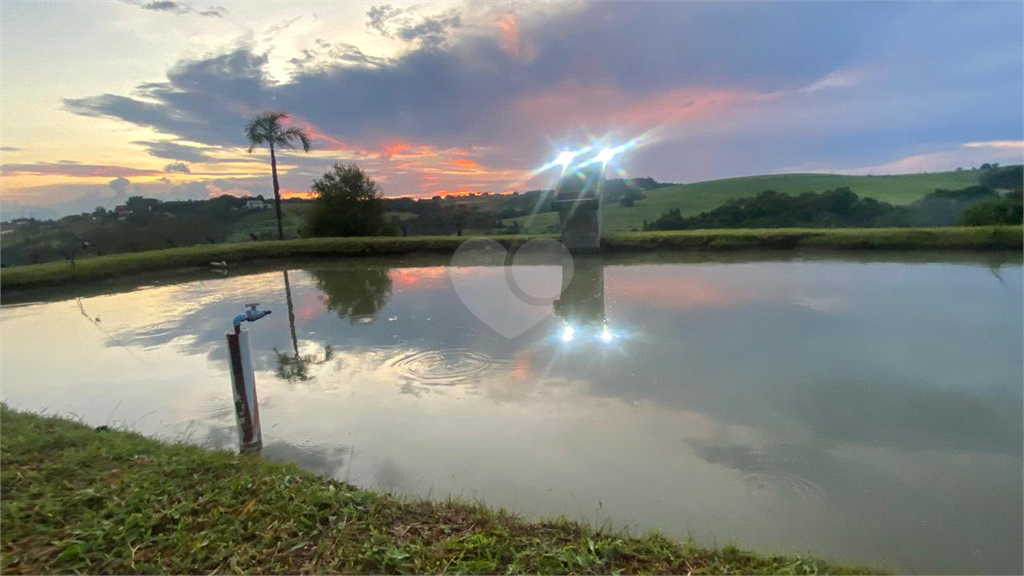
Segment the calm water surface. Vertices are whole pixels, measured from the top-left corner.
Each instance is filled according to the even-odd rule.
[[[408,261],[317,263],[308,267],[152,286],[119,293],[1,307],[2,399],[13,407],[77,415],[90,424],[120,424],[151,435],[233,449],[236,444],[224,334],[245,302],[257,301],[274,313],[250,328],[266,454],[363,486],[434,497],[461,495],[530,515],[558,515],[694,537],[701,542],[816,555],[907,571],[1022,573],[1022,267],[1016,262],[798,260],[719,263],[577,262],[571,288],[538,319],[504,290],[503,268],[420,266]],[[563,269],[557,264],[516,267],[523,285],[559,283]],[[512,340],[498,335],[464,305],[461,296],[488,321],[539,323]]]

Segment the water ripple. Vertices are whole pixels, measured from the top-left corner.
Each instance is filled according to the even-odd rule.
[[[402,381],[431,386],[457,386],[478,383],[488,372],[505,369],[505,362],[496,359],[484,353],[462,348],[422,350],[398,356],[388,361],[388,366],[397,371]]]

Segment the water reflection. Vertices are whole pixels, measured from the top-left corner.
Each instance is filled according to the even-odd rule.
[[[324,346],[321,354],[300,354],[295,325],[295,315],[288,270],[283,270],[284,284],[288,314],[289,330],[291,339],[293,354],[289,355],[281,352],[274,346],[273,350],[276,356],[276,374],[278,378],[288,381],[305,381],[310,379],[309,373],[311,366],[327,363],[333,356],[333,348],[329,344]]]
[[[137,423],[140,431],[174,438],[187,426],[231,448],[235,440],[222,335],[244,301],[259,301],[276,312],[250,327],[266,452],[360,485],[441,497],[455,493],[530,514],[565,514],[722,542],[732,540],[768,551],[807,552],[910,571],[1021,572],[1022,441],[1024,276],[1018,262],[992,267],[986,258],[953,262],[734,262],[661,264],[641,261],[577,259],[565,290],[537,326],[510,340],[495,333],[461,303],[445,268],[348,261],[82,299],[85,317],[74,300],[0,309],[4,399],[24,408],[74,412],[97,426],[109,418]],[[462,270],[470,295],[487,295],[505,279],[500,270],[469,266]],[[628,336],[610,344],[581,335],[606,326]],[[531,262],[535,275],[564,276],[564,262]],[[570,344],[558,337],[566,324],[580,330]],[[42,363],[38,350],[55,347],[65,352]]]
[[[348,318],[351,323],[369,322],[374,320],[378,311],[386,305],[391,295],[392,283],[389,269],[381,267],[369,268],[320,269],[311,271],[318,287],[323,293],[327,308],[337,313],[339,318]]]
[[[599,332],[605,321],[604,266],[599,255],[575,256],[571,262],[563,262],[563,277],[569,276],[568,284],[563,281],[563,290],[559,298],[554,303],[553,308],[554,314],[563,320],[567,326],[597,327]]]
[[[343,472],[347,459],[351,451],[350,447],[312,444],[299,445],[276,440],[264,445],[260,452],[261,456],[270,460],[296,464],[306,469],[326,477],[336,477]],[[206,437],[202,444],[213,449],[232,451],[237,448],[238,438],[235,426],[222,426],[214,425],[209,427]]]

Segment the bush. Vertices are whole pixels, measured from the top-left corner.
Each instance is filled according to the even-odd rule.
[[[1024,202],[1020,191],[995,200],[977,203],[963,211],[959,219],[959,223],[970,226],[997,225],[1006,224],[1012,225],[1024,223]]]
[[[979,183],[984,186],[992,188],[997,188],[1013,190],[1021,190],[1024,185],[1024,166],[1020,165],[1003,167],[993,166],[983,172],[979,177]]]
[[[309,234],[313,236],[369,236],[394,235],[394,228],[384,217],[385,209],[379,186],[363,171],[354,164],[344,165],[336,162],[332,171],[325,173],[323,177],[314,181],[311,188],[316,197],[307,215],[307,226]]]
[[[819,193],[809,192],[794,196],[769,190],[752,197],[734,199],[714,209],[692,217],[683,217],[678,209],[668,211],[650,224],[645,224],[644,230],[674,230],[728,228],[801,228],[944,226],[954,224],[967,207],[1000,197],[996,191],[982,186],[974,186],[960,190],[937,190],[908,206],[895,206],[869,198],[860,198],[848,188],[840,188]],[[972,217],[988,223],[1012,223],[1013,212],[1008,205],[997,214],[980,212]],[[998,222],[986,222],[994,218],[1004,218]]]

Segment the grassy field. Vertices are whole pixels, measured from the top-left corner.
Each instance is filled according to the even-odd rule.
[[[0,475],[0,569],[5,574],[100,573],[378,573],[487,574],[510,573],[565,574],[634,573],[685,574],[779,574],[868,573],[870,569],[845,567],[805,556],[763,556],[728,546],[717,550],[673,541],[655,533],[636,538],[622,532],[596,529],[563,519],[533,522],[479,504],[402,499],[315,476],[294,466],[182,444],[166,444],[125,431],[96,429],[64,419],[21,413],[0,405],[0,451],[4,463]]]
[[[879,176],[859,176],[824,174],[794,174],[768,175],[726,179],[679,185],[648,191],[646,199],[637,202],[634,207],[628,208],[615,204],[605,205],[605,230],[609,232],[624,232],[632,229],[641,230],[643,220],[653,220],[669,210],[679,208],[683,216],[691,216],[713,209],[732,199],[752,196],[769,189],[794,195],[809,191],[820,192],[846,186],[860,196],[873,198],[893,204],[908,204],[937,189],[958,189],[976,185],[980,171],[967,170],[959,172],[950,172]],[[558,224],[557,213],[544,213],[533,217],[516,218],[521,226],[526,226],[525,232],[544,231],[548,226]]]
[[[206,245],[78,259],[74,268],[66,261],[8,268],[0,272],[0,287],[4,290],[28,289],[66,283],[128,276],[136,273],[197,267],[208,268],[211,261],[223,261],[232,266],[243,262],[285,259],[384,256],[420,254],[451,254],[470,237],[442,236],[422,237],[321,238]],[[610,234],[603,239],[603,251],[608,252],[779,250],[807,249],[818,250],[1021,250],[1024,245],[1024,229],[1019,226],[987,227],[812,229],[728,229],[660,232],[638,232]],[[507,248],[514,249],[535,236],[489,236]]]
[[[273,238],[277,238],[277,232],[275,212],[273,207],[248,214],[238,219],[232,226],[226,242],[246,242],[251,240],[250,234],[255,234],[258,238],[268,234]],[[311,208],[311,204],[283,204],[282,209],[282,225],[286,238],[295,238],[299,236],[299,231],[305,227],[306,214]],[[389,219],[393,216],[401,220],[409,220],[417,215],[407,212],[387,212],[384,217]]]
[[[243,216],[233,223],[226,242],[243,242],[251,240],[250,233],[259,236],[268,234],[277,239],[276,211],[272,208],[252,212]],[[307,204],[282,204],[282,225],[286,238],[294,238],[298,236],[298,230],[303,229],[306,213],[311,206]]]

